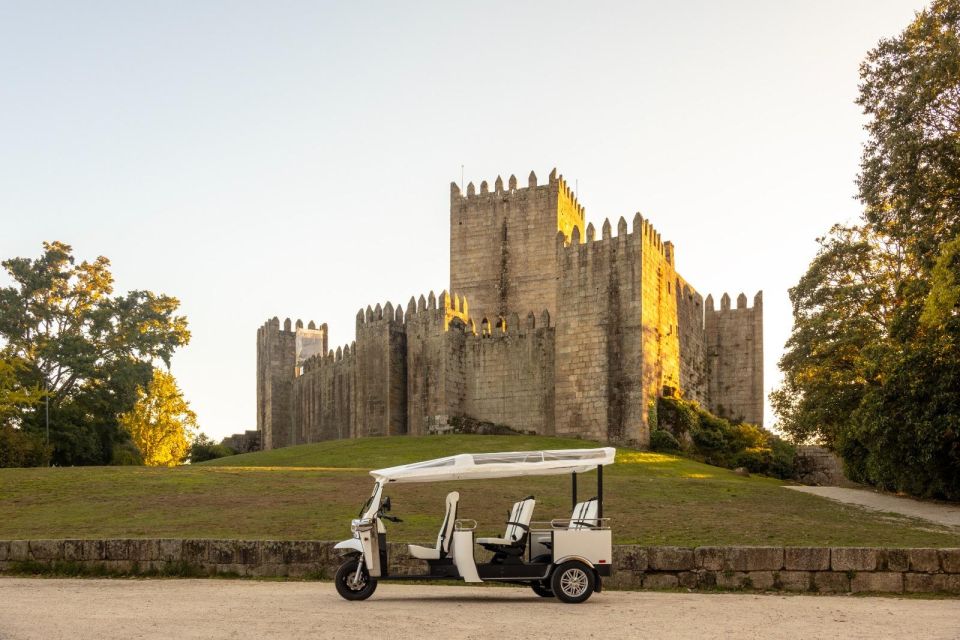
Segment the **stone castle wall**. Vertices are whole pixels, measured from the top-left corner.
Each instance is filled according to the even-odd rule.
[[[759,293],[751,309],[742,293],[734,310],[725,294],[718,311],[676,272],[673,243],[663,241],[651,223],[636,213],[630,229],[622,216],[615,227],[606,219],[598,235],[565,180],[553,171],[543,186],[532,172],[522,189],[512,175],[506,185],[497,177],[492,191],[482,182],[478,193],[471,182],[464,194],[451,184],[451,282],[455,293],[412,297],[405,310],[389,303],[358,312],[355,341],[335,351],[328,349],[326,325],[280,323],[276,317],[258,330],[258,425],[265,449],[336,438],[431,433],[459,417],[503,424],[520,431],[581,437],[643,446],[649,441],[648,414],[651,402],[660,394],[682,394],[725,416],[763,423],[762,310]]]

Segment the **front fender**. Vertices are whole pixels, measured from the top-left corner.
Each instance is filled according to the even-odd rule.
[[[350,552],[363,553],[363,549],[361,541],[357,538],[352,538],[335,544],[334,549],[343,552]]]

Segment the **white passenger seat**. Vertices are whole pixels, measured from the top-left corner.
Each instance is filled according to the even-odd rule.
[[[535,505],[535,500],[532,495],[514,504],[510,512],[504,536],[500,538],[478,538],[476,542],[489,550],[510,555],[520,555],[525,547]]]
[[[455,491],[449,493],[446,498],[446,513],[434,548],[429,548],[417,545],[409,544],[408,548],[412,557],[424,560],[438,560],[444,558],[448,555],[455,522],[457,518],[457,511],[459,499],[459,493]]]

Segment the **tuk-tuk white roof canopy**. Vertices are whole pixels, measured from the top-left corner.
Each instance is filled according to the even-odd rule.
[[[587,472],[599,466],[613,464],[616,451],[611,447],[598,448],[492,453],[462,454],[415,463],[371,471],[371,475],[380,483],[405,483],[446,481],[466,479],[487,479],[523,476],[552,475]]]

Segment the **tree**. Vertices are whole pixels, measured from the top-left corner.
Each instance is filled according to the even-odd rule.
[[[44,252],[38,259],[12,258],[1,262],[14,284],[0,289],[0,349],[5,356],[19,359],[26,367],[16,375],[24,387],[38,386],[48,390],[50,407],[50,432],[55,464],[109,464],[118,445],[121,450],[128,438],[117,422],[117,415],[130,410],[137,398],[137,389],[150,383],[155,360],[168,364],[175,349],[189,342],[186,318],[175,314],[180,303],[173,297],[136,290],[123,295],[114,295],[109,261],[102,256],[91,262],[76,263],[70,246],[59,242],[44,243]],[[23,415],[22,430],[39,434],[45,427],[42,416],[35,412]]]
[[[195,413],[191,410],[173,376],[169,373],[158,368],[153,371],[153,378],[145,389],[139,388],[137,401],[131,410],[121,415],[119,420],[121,425],[130,435],[133,442],[142,455],[143,463],[149,466],[175,466],[183,463],[187,457],[197,426]]]
[[[783,430],[798,440],[817,439],[841,453],[851,478],[918,495],[960,499],[960,328],[957,306],[960,295],[960,128],[960,0],[936,0],[896,38],[882,40],[862,64],[859,103],[869,118],[869,140],[865,146],[857,186],[865,209],[859,225],[834,228],[820,243],[820,250],[798,285],[790,290],[795,325],[780,363],[785,383],[770,396]]]
[[[32,410],[46,397],[43,389],[36,385],[32,387],[24,387],[16,375],[26,367],[19,360],[0,357],[0,467],[38,466],[47,464],[50,456],[50,449],[38,434],[24,433],[20,428],[23,414]]]

